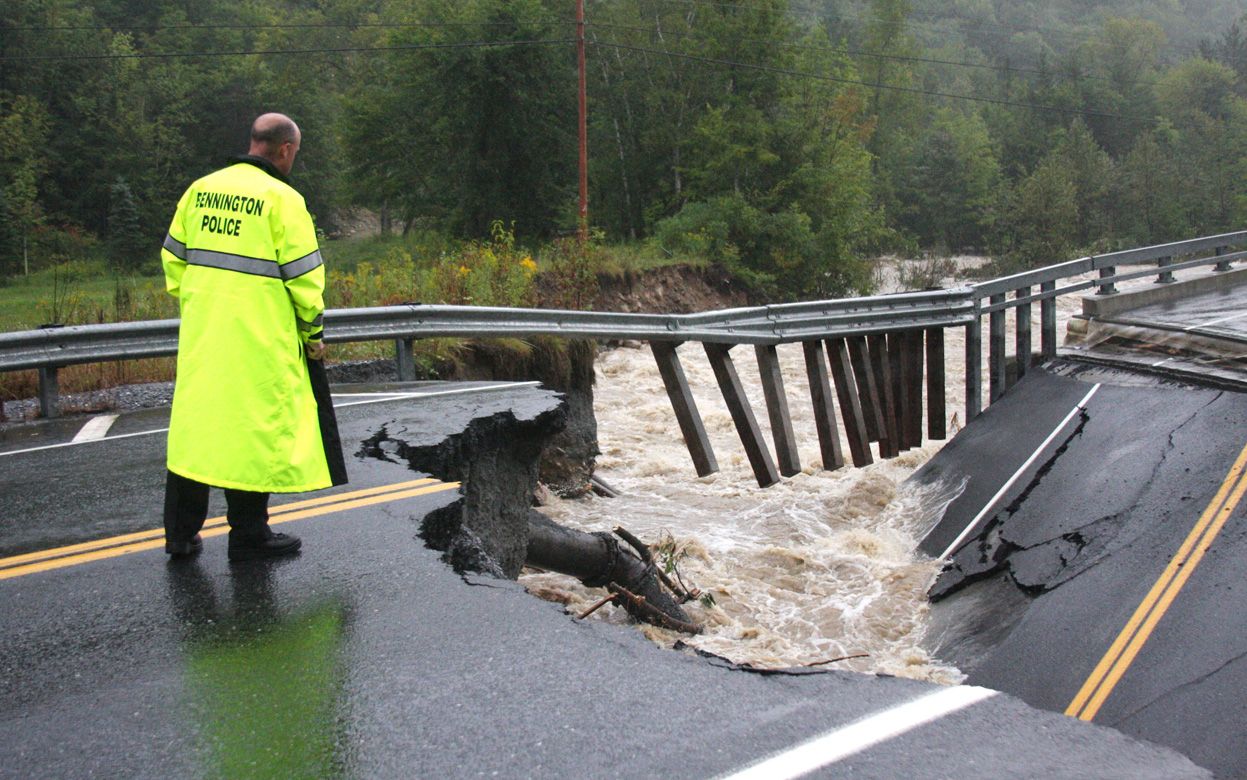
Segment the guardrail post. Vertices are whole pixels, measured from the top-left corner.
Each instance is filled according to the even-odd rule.
[[[943,328],[936,327],[926,329],[927,405],[928,438],[934,440],[943,440],[947,437],[946,418],[946,409],[944,334]]]
[[[1228,261],[1222,261],[1217,263],[1214,267],[1214,272],[1224,272],[1232,270],[1232,263]],[[1215,256],[1221,256],[1226,254],[1226,247],[1217,247],[1215,250]]]
[[[1001,309],[989,312],[989,395],[990,401],[994,402],[1004,395],[1006,387],[1006,311]],[[1001,294],[989,296],[989,304],[994,306],[1005,302],[1005,294]]]
[[[699,478],[717,472],[719,468],[677,353],[675,343],[654,341],[649,342],[684,439]]]
[[[780,476],[764,440],[730,356],[730,345],[707,343],[703,345],[724,398],[760,487],[767,487],[780,481]]]
[[[1041,353],[1044,359],[1055,357],[1057,349],[1057,334],[1056,299],[1055,295],[1044,299],[1040,302],[1041,316]],[[1056,290],[1056,281],[1047,281],[1040,284],[1041,293],[1051,293]]]
[[[880,443],[880,453],[884,458],[888,449],[887,435],[881,407],[881,400],[874,374],[870,367],[865,336],[850,336],[846,338],[850,362],[856,382],[868,439]]]
[[[904,352],[904,335],[900,332],[891,332],[886,335],[889,366],[893,388],[893,413],[896,419],[896,428],[895,449],[897,453],[908,450],[907,429],[909,416],[908,373]]]
[[[901,441],[899,433],[901,427],[897,416],[898,404],[890,355],[887,345],[887,336],[883,334],[875,334],[867,337],[872,370],[876,386],[880,392],[880,408],[884,422],[885,441],[881,441],[881,456],[892,457],[900,453]],[[883,448],[885,442],[887,446],[886,452]]]
[[[39,401],[41,413],[45,418],[51,419],[59,416],[58,403],[59,390],[58,367],[52,366],[38,368],[39,380]]]
[[[756,345],[755,350],[775,446],[780,473],[787,477],[802,472],[776,348],[774,345]]]
[[[851,374],[851,365],[846,344],[844,338],[827,339],[827,347],[830,359],[831,373],[836,389],[846,433],[849,443],[854,465],[860,467],[873,462],[861,406],[854,380]]]
[[[902,361],[905,368],[903,375],[905,379],[904,395],[908,400],[906,418],[902,427],[905,447],[920,447],[922,443],[922,434],[923,400],[922,396],[923,380],[923,347],[921,330],[912,329],[901,333],[902,343]]]
[[[982,412],[982,328],[981,317],[976,313],[972,322],[966,325],[965,350],[965,361],[966,411],[965,420],[967,424]]]
[[[1019,304],[1015,307],[1016,319],[1015,342],[1015,350],[1017,366],[1017,379],[1020,380],[1025,374],[1031,361],[1031,304],[1028,302]],[[1015,299],[1022,299],[1028,297],[1032,291],[1030,287],[1019,288],[1015,293]]]
[[[831,392],[827,369],[827,365],[822,342],[816,340],[802,342],[819,444],[824,469],[829,471],[843,467],[845,463],[831,399]]]
[[[1158,275],[1155,283],[1160,284],[1166,284],[1171,283],[1175,280],[1172,271],[1162,270]],[[1157,259],[1158,268],[1163,269],[1172,264],[1173,258],[1168,256]]]
[[[1098,283],[1096,295],[1105,295],[1116,294],[1118,291],[1114,283],[1110,281],[1106,282]],[[1107,266],[1100,269],[1099,276],[1101,280],[1114,278],[1116,274],[1116,268],[1113,266]]]
[[[416,377],[412,339],[396,339],[394,342],[398,381],[414,381]]]

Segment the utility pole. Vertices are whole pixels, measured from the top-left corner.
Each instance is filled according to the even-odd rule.
[[[578,236],[581,244],[586,243],[588,236],[588,199],[587,176],[587,108],[586,85],[584,0],[576,0],[576,15],[578,78],[578,126],[579,148],[579,191]]]

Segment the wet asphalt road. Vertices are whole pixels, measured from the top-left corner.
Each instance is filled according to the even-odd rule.
[[[825,777],[1201,777],[1204,771],[1170,751],[997,695],[953,707],[966,690],[849,673],[764,676],[656,646],[630,629],[573,619],[510,582],[456,575],[415,537],[422,515],[456,498],[453,489],[397,498],[291,521],[283,527],[306,541],[301,556],[280,562],[230,565],[222,536],[206,539],[204,554],[189,562],[168,562],[160,549],[148,549],[0,580],[0,777],[711,777],[729,773],[812,738],[834,733],[819,755],[844,754],[813,773]],[[155,527],[163,483],[163,437],[157,434],[13,454],[72,437],[67,421],[0,443],[0,485],[4,507],[0,539],[5,556]],[[543,402],[542,391],[531,388],[485,395],[370,403],[340,410],[344,440],[359,439],[390,419],[430,429],[458,425],[474,407]],[[351,492],[420,478],[400,464],[350,459]],[[136,433],[164,425],[157,413],[123,417],[111,433]]]
[[[1131,309],[1108,319],[1113,321],[1139,325],[1154,328],[1162,328],[1247,342],[1247,284]]]
[[[922,546],[933,555],[940,554],[1093,387],[1100,388],[1037,460],[982,519],[934,589],[935,652],[969,673],[968,682],[1009,692],[1038,707],[1078,715],[1175,748],[1224,777],[1247,777],[1247,751],[1241,738],[1247,718],[1247,632],[1247,509],[1238,501],[1247,485],[1242,476],[1247,454],[1247,395],[1059,361],[1031,374],[969,426],[915,477],[920,480],[970,481]],[[1203,535],[1192,535],[1203,519]],[[1211,532],[1217,517],[1225,525]]]

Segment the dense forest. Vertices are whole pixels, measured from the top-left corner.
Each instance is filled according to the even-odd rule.
[[[1053,262],[1073,255],[1230,230],[1247,225],[1247,22],[1243,0],[1108,0],[1099,3],[980,0],[590,0],[587,4],[590,219],[603,242],[639,242],[720,262],[787,297],[836,295],[867,285],[862,258],[885,251],[982,251],[1013,267]],[[244,150],[248,124],[262,110],[284,111],[301,123],[305,140],[293,177],[329,237],[352,206],[370,209],[392,231],[433,231],[457,240],[485,236],[498,219],[532,248],[576,228],[576,31],[573,0],[307,0],[176,3],[166,0],[6,0],[0,12],[0,277],[93,253],[124,269],[150,268],[177,197],[189,181]]]

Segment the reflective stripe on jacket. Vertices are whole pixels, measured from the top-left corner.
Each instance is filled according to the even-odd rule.
[[[180,200],[161,253],[168,292],[179,298],[181,315],[176,381],[168,439],[168,470],[206,484],[255,492],[299,492],[327,487],[331,484],[304,353],[304,342],[321,339],[325,274],[312,220],[302,197],[273,170],[257,159],[231,165],[194,182]]]

